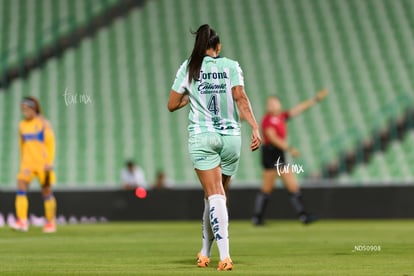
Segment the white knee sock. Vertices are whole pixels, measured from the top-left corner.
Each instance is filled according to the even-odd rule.
[[[216,194],[212,195],[208,198],[210,209],[210,220],[211,226],[213,233],[213,235],[216,241],[220,256],[220,260],[224,260],[225,258],[230,256],[229,251],[228,226],[228,215],[226,203],[226,198],[224,195]]]
[[[210,211],[209,203],[208,199],[204,199],[204,209],[202,221],[202,245],[201,254],[205,256],[210,257],[211,253],[211,247],[213,243],[214,239],[213,233],[210,224],[209,210]]]

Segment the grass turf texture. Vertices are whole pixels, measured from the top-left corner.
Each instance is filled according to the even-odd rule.
[[[230,237],[232,258],[235,264],[235,270],[228,272],[217,272],[218,253],[214,244],[210,268],[196,268],[195,257],[201,245],[200,222],[153,222],[115,223],[88,225],[69,225],[59,227],[58,233],[48,235],[41,233],[41,228],[31,228],[28,233],[13,232],[6,227],[0,228],[0,274],[27,275],[67,274],[114,275],[215,275],[219,273],[230,273],[234,275],[414,275],[414,220],[383,220],[361,221],[352,220],[332,221],[319,221],[312,226],[304,226],[295,221],[270,221],[265,227],[253,227],[248,221],[232,221],[230,225]],[[379,245],[382,251],[355,251],[354,247],[359,245]]]

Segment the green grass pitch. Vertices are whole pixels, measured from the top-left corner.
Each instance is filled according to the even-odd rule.
[[[230,272],[216,272],[218,260],[217,249],[214,244],[210,268],[196,268],[195,257],[201,245],[201,222],[135,222],[61,226],[55,234],[42,234],[40,228],[32,227],[28,233],[16,233],[6,227],[0,228],[0,275],[77,275],[81,274],[98,275],[215,275],[219,273],[230,273],[234,275],[414,275],[414,220],[331,220],[321,221],[309,226],[304,226],[296,221],[271,220],[265,227],[254,227],[247,221],[230,221],[230,241],[232,258],[236,268]]]

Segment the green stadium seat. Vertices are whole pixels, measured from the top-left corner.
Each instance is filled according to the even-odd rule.
[[[16,130],[20,118],[19,103],[21,96],[31,94],[40,98],[46,114],[54,126],[57,139],[57,154],[56,167],[59,185],[63,187],[111,187],[119,185],[119,173],[126,159],[133,158],[144,170],[150,183],[157,170],[163,169],[169,178],[183,186],[195,186],[197,182],[187,151],[187,111],[169,114],[165,107],[168,95],[177,67],[189,56],[194,37],[187,31],[207,22],[216,28],[222,39],[224,55],[239,61],[244,72],[246,87],[258,120],[263,116],[266,98],[271,95],[279,95],[286,109],[314,96],[319,89],[326,87],[331,92],[325,101],[289,122],[289,143],[300,149],[302,156],[294,161],[304,165],[305,173],[297,176],[302,180],[320,171],[324,164],[337,158],[339,153],[351,149],[374,130],[384,126],[388,119],[398,117],[405,106],[412,105],[414,67],[409,63],[414,57],[413,17],[409,16],[414,7],[414,1],[361,1],[355,0],[275,1],[230,0],[226,1],[160,0],[145,2],[143,8],[134,10],[64,54],[31,73],[27,79],[14,81],[6,92],[0,90],[0,130]],[[58,1],[42,0],[40,5],[20,5],[27,0],[0,0],[0,15],[27,14],[25,18],[5,16],[0,27],[0,53],[12,48],[19,42],[26,41],[21,57],[30,54],[47,42],[44,38],[62,34],[68,29],[61,23],[62,31],[49,29],[54,22],[74,17],[74,25],[81,24],[118,0],[97,1],[69,0]],[[405,138],[399,149],[392,147],[385,153],[376,155],[369,164],[359,166],[349,175],[341,175],[340,180],[362,183],[372,180],[413,178],[412,172],[406,167],[394,167],[386,162],[390,158],[412,162],[414,154]],[[0,187],[12,187],[18,169],[17,136],[13,131],[0,131],[0,157],[3,165],[0,169]],[[243,146],[239,172],[234,181],[237,186],[258,184],[261,176],[259,153],[251,153],[248,148],[249,130],[247,123],[243,123]],[[75,94],[89,94],[93,104],[77,104],[66,106],[63,95],[66,89]],[[11,56],[0,67],[17,62]],[[39,38],[36,34],[46,29],[48,34]],[[182,13],[182,9],[191,9],[191,13]]]
[[[37,53],[42,47],[55,41],[58,37],[67,33],[76,27],[86,23],[94,16],[118,2],[119,0],[85,1],[81,0],[58,0],[60,1],[48,0],[33,1],[27,0],[2,0],[0,3],[0,16],[1,20],[0,29],[0,75],[10,66],[16,65],[26,57]]]

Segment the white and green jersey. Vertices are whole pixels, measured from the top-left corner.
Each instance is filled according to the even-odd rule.
[[[190,99],[189,125],[188,130],[190,135],[208,132],[216,132],[225,135],[240,135],[240,121],[237,107],[232,95],[232,87],[240,85],[244,86],[243,74],[238,62],[222,57],[213,58],[209,56],[205,56],[203,60],[198,81],[194,81],[188,82],[188,69],[187,71],[188,60],[181,65],[177,73],[172,89],[179,93],[183,93],[188,92]]]

